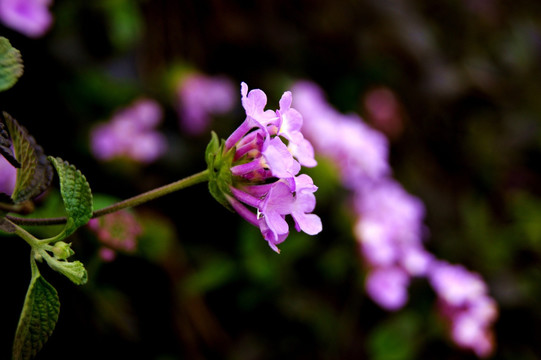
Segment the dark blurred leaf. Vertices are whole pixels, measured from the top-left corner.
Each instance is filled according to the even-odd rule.
[[[421,339],[419,332],[420,325],[418,315],[412,312],[404,312],[406,313],[396,314],[387,321],[372,331],[369,341],[370,358],[376,360],[405,360],[416,359]]]
[[[236,266],[232,259],[225,257],[218,256],[206,260],[202,267],[188,277],[184,285],[187,292],[194,294],[208,292],[220,287],[221,286],[230,281],[236,272]]]
[[[0,122],[0,154],[9,162],[15,167],[19,168],[20,166],[19,162],[15,158],[12,148],[12,143],[8,133],[5,129],[4,123]]]
[[[150,260],[158,263],[166,261],[167,257],[176,256],[178,250],[177,237],[173,223],[167,218],[159,214],[143,213],[138,213],[137,219],[143,230],[143,232],[138,238],[138,253]],[[183,261],[180,259],[176,259],[177,262]]]
[[[17,172],[17,178],[15,188],[12,195],[13,203],[19,203],[36,197],[48,188],[52,179],[52,168],[43,151],[42,147],[36,143],[35,139],[29,134],[27,130],[8,114],[4,112],[3,117],[8,129],[10,137],[11,137],[16,158],[21,165]]]
[[[109,0],[100,2],[106,13],[110,37],[115,49],[121,50],[128,49],[132,46],[137,43],[142,33],[142,21],[141,16],[137,2],[126,0],[120,0],[112,1]]]
[[[6,90],[12,87],[16,83],[18,79],[23,73],[23,68],[22,59],[19,51],[11,46],[9,40],[3,37],[0,37],[0,91]]]

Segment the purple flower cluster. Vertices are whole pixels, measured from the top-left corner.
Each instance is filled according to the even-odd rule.
[[[356,218],[354,233],[359,244],[361,253],[367,265],[366,289],[369,296],[382,307],[388,310],[396,310],[402,308],[408,300],[408,288],[412,277],[426,277],[438,295],[441,312],[451,325],[451,336],[457,345],[473,350],[478,356],[487,356],[492,350],[494,345],[492,340],[491,327],[497,316],[496,304],[488,295],[488,290],[482,279],[458,265],[450,265],[437,259],[424,248],[423,241],[427,231],[423,224],[425,210],[422,202],[410,194],[392,177],[388,159],[388,142],[383,135],[362,122],[358,116],[341,114],[328,104],[321,89],[313,83],[299,80],[292,88],[295,95],[295,105],[304,115],[304,131],[318,153],[328,158],[337,165],[343,183],[353,194]]]
[[[383,307],[389,310],[401,308],[407,301],[407,289],[411,276],[425,276],[433,257],[424,249],[422,242],[424,230],[422,224],[422,220],[424,216],[424,207],[421,201],[409,194],[394,180],[386,178],[376,182],[364,184],[358,188],[355,194],[355,204],[358,217],[354,231],[360,245],[361,251],[370,268],[367,281],[367,290],[371,297]],[[395,285],[391,288],[381,287],[376,284],[374,279],[382,276]]]
[[[94,156],[100,160],[111,160],[115,158],[125,158],[144,163],[149,163],[154,161],[162,155],[166,149],[166,141],[165,136],[153,129],[162,121],[162,110],[158,103],[153,100],[144,98],[136,101],[128,107],[117,111],[109,122],[100,124],[93,129],[91,133],[91,148]]]
[[[280,109],[275,111],[265,109],[267,98],[264,92],[258,89],[248,91],[248,85],[241,83],[242,104],[246,113],[246,119],[230,136],[225,142],[223,152],[235,151],[230,169],[232,180],[229,188],[230,193],[225,195],[227,202],[248,222],[258,227],[271,248],[279,253],[277,245],[284,241],[289,233],[289,227],[285,215],[291,215],[297,231],[302,231],[310,235],[315,235],[323,229],[319,216],[311,213],[315,209],[316,201],[314,193],[317,189],[310,177],[305,174],[299,174],[301,166],[312,167],[316,165],[313,148],[309,141],[305,139],[301,131],[304,117],[296,110],[291,108],[292,98],[291,92],[285,92],[279,102]]]
[[[319,153],[330,158],[336,163],[344,185],[353,190],[359,186],[365,184],[367,180],[376,180],[388,175],[391,171],[388,161],[388,141],[384,135],[368,126],[355,114],[343,115],[328,104],[321,89],[311,82],[302,81],[295,84],[294,88],[295,98],[295,106],[300,109],[305,119],[309,119],[304,126],[304,133],[313,143]]]
[[[493,351],[494,341],[491,328],[497,317],[498,312],[496,303],[488,294],[487,286],[479,275],[471,272],[459,265],[454,265],[439,260],[433,262],[430,273],[428,274],[429,280],[438,295],[438,299],[441,311],[444,316],[448,320],[452,339],[458,345],[467,349],[471,349],[480,357],[486,357]]]
[[[189,134],[197,135],[207,130],[212,116],[224,114],[233,109],[235,103],[236,97],[233,84],[228,78],[218,76],[214,77],[196,73],[192,73],[180,79],[177,89],[178,109],[181,128]]]
[[[37,38],[45,34],[51,25],[53,20],[51,13],[49,11],[52,0],[0,0],[0,20],[4,25],[17,31],[29,37]]]
[[[0,192],[8,195],[12,194],[15,187],[17,171],[3,156],[0,156]]]

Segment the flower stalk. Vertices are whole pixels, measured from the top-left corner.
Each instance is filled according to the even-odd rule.
[[[96,218],[127,208],[134,207],[169,194],[197,184],[203,182],[208,181],[208,170],[203,170],[203,171],[171,183],[124,200],[93,212],[92,218]],[[67,219],[66,217],[49,218],[22,218],[7,215],[6,218],[15,224],[22,225],[57,225],[66,223]]]

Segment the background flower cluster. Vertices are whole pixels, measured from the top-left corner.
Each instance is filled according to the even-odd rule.
[[[44,359],[142,357],[150,359],[205,358],[269,359],[274,358],[459,359],[541,359],[540,334],[541,262],[541,170],[537,161],[541,152],[541,111],[538,100],[541,51],[541,9],[533,2],[393,0],[279,1],[136,1],[0,0],[0,30],[22,54],[26,71],[16,86],[0,95],[1,107],[27,127],[48,154],[61,156],[87,175],[99,207],[205,169],[204,153],[212,130],[225,139],[246,119],[237,85],[243,81],[266,92],[269,109],[279,109],[281,95],[289,89],[293,107],[303,115],[303,135],[313,144],[318,165],[306,171],[318,187],[315,213],[322,219],[323,231],[316,236],[291,231],[278,256],[270,250],[258,229],[221,207],[203,185],[153,202],[122,215],[94,223],[73,236],[73,248],[89,269],[89,285],[78,289],[47,272],[62,296],[62,315],[54,334],[41,353]],[[8,309],[19,309],[27,286],[28,274],[13,269],[28,260],[27,246],[2,235],[9,258],[1,263]],[[58,216],[58,194],[52,191],[37,199],[35,216]],[[0,161],[0,192],[10,192],[13,186],[13,169]],[[5,313],[6,330],[15,328],[19,311]],[[9,357],[12,338],[2,338],[0,357]],[[39,229],[44,237],[57,233],[55,227]],[[106,144],[94,145],[100,131]]]

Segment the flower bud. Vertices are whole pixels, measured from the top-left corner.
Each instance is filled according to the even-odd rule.
[[[59,241],[53,246],[52,251],[55,257],[56,258],[60,260],[65,260],[74,254],[74,252],[71,248],[71,244],[66,243],[62,241]]]

